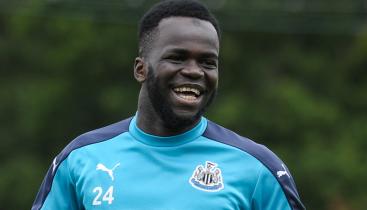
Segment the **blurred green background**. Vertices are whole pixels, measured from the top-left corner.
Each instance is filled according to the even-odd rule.
[[[210,119],[258,142],[266,145],[280,156],[292,171],[303,202],[311,210],[363,210],[367,205],[367,107],[367,2],[363,0],[277,0],[207,0],[206,2],[219,19],[223,32],[221,44],[220,77],[220,87],[217,99],[206,115]],[[123,119],[135,114],[139,87],[132,74],[133,61],[137,54],[137,22],[146,9],[156,1],[136,0],[0,0],[0,130],[1,138],[0,161],[0,209],[8,210],[29,209],[52,159],[70,141],[79,134]]]

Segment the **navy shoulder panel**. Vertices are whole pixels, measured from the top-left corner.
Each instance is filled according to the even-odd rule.
[[[241,150],[246,152],[254,157],[258,160],[271,171],[271,172],[280,184],[287,198],[290,205],[293,210],[304,210],[305,208],[300,200],[298,193],[296,189],[294,181],[285,165],[274,153],[264,146],[260,144],[258,144],[251,140],[241,136],[231,131],[208,120],[208,125],[203,135],[204,136],[212,140],[235,147]],[[282,177],[283,176],[276,173],[282,170],[290,176],[289,180],[284,178],[280,179],[278,176]]]
[[[94,130],[81,135],[76,138],[65,147],[55,160],[58,165],[74,150],[88,145],[97,143],[108,140],[118,135],[128,131],[130,122],[132,118],[128,118],[119,122],[109,125],[105,127]]]
[[[113,124],[102,128],[91,131],[81,135],[68,144],[54,160],[45,177],[42,183],[38,193],[32,207],[32,210],[40,210],[47,196],[51,189],[52,183],[58,167],[68,156],[72,151],[85,146],[105,141],[110,139],[123,133],[128,131],[130,122],[132,118],[129,118]]]

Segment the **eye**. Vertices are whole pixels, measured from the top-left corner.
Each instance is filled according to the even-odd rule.
[[[180,64],[184,62],[185,61],[185,57],[181,55],[170,55],[164,58],[164,59],[171,63],[176,64]]]
[[[216,69],[218,64],[217,65],[217,60],[215,59],[202,59],[200,62],[200,63],[204,68],[209,69]]]

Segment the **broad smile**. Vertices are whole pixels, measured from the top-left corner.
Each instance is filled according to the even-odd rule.
[[[181,104],[182,103],[189,105],[193,105],[197,104],[201,102],[202,96],[204,92],[204,88],[198,85],[186,84],[185,85],[181,85],[177,86],[172,89],[174,94]]]

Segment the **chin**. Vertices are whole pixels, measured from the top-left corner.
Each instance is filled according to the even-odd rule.
[[[164,122],[166,127],[177,130],[192,126],[197,123],[200,119],[202,114],[201,112],[183,111],[182,110],[178,111],[171,110],[171,112],[169,113],[161,113],[161,116]]]
[[[198,112],[186,111],[178,111],[173,113],[175,114],[175,115],[177,119],[184,120],[189,120],[194,121],[201,117],[202,116],[197,116],[199,115]]]

